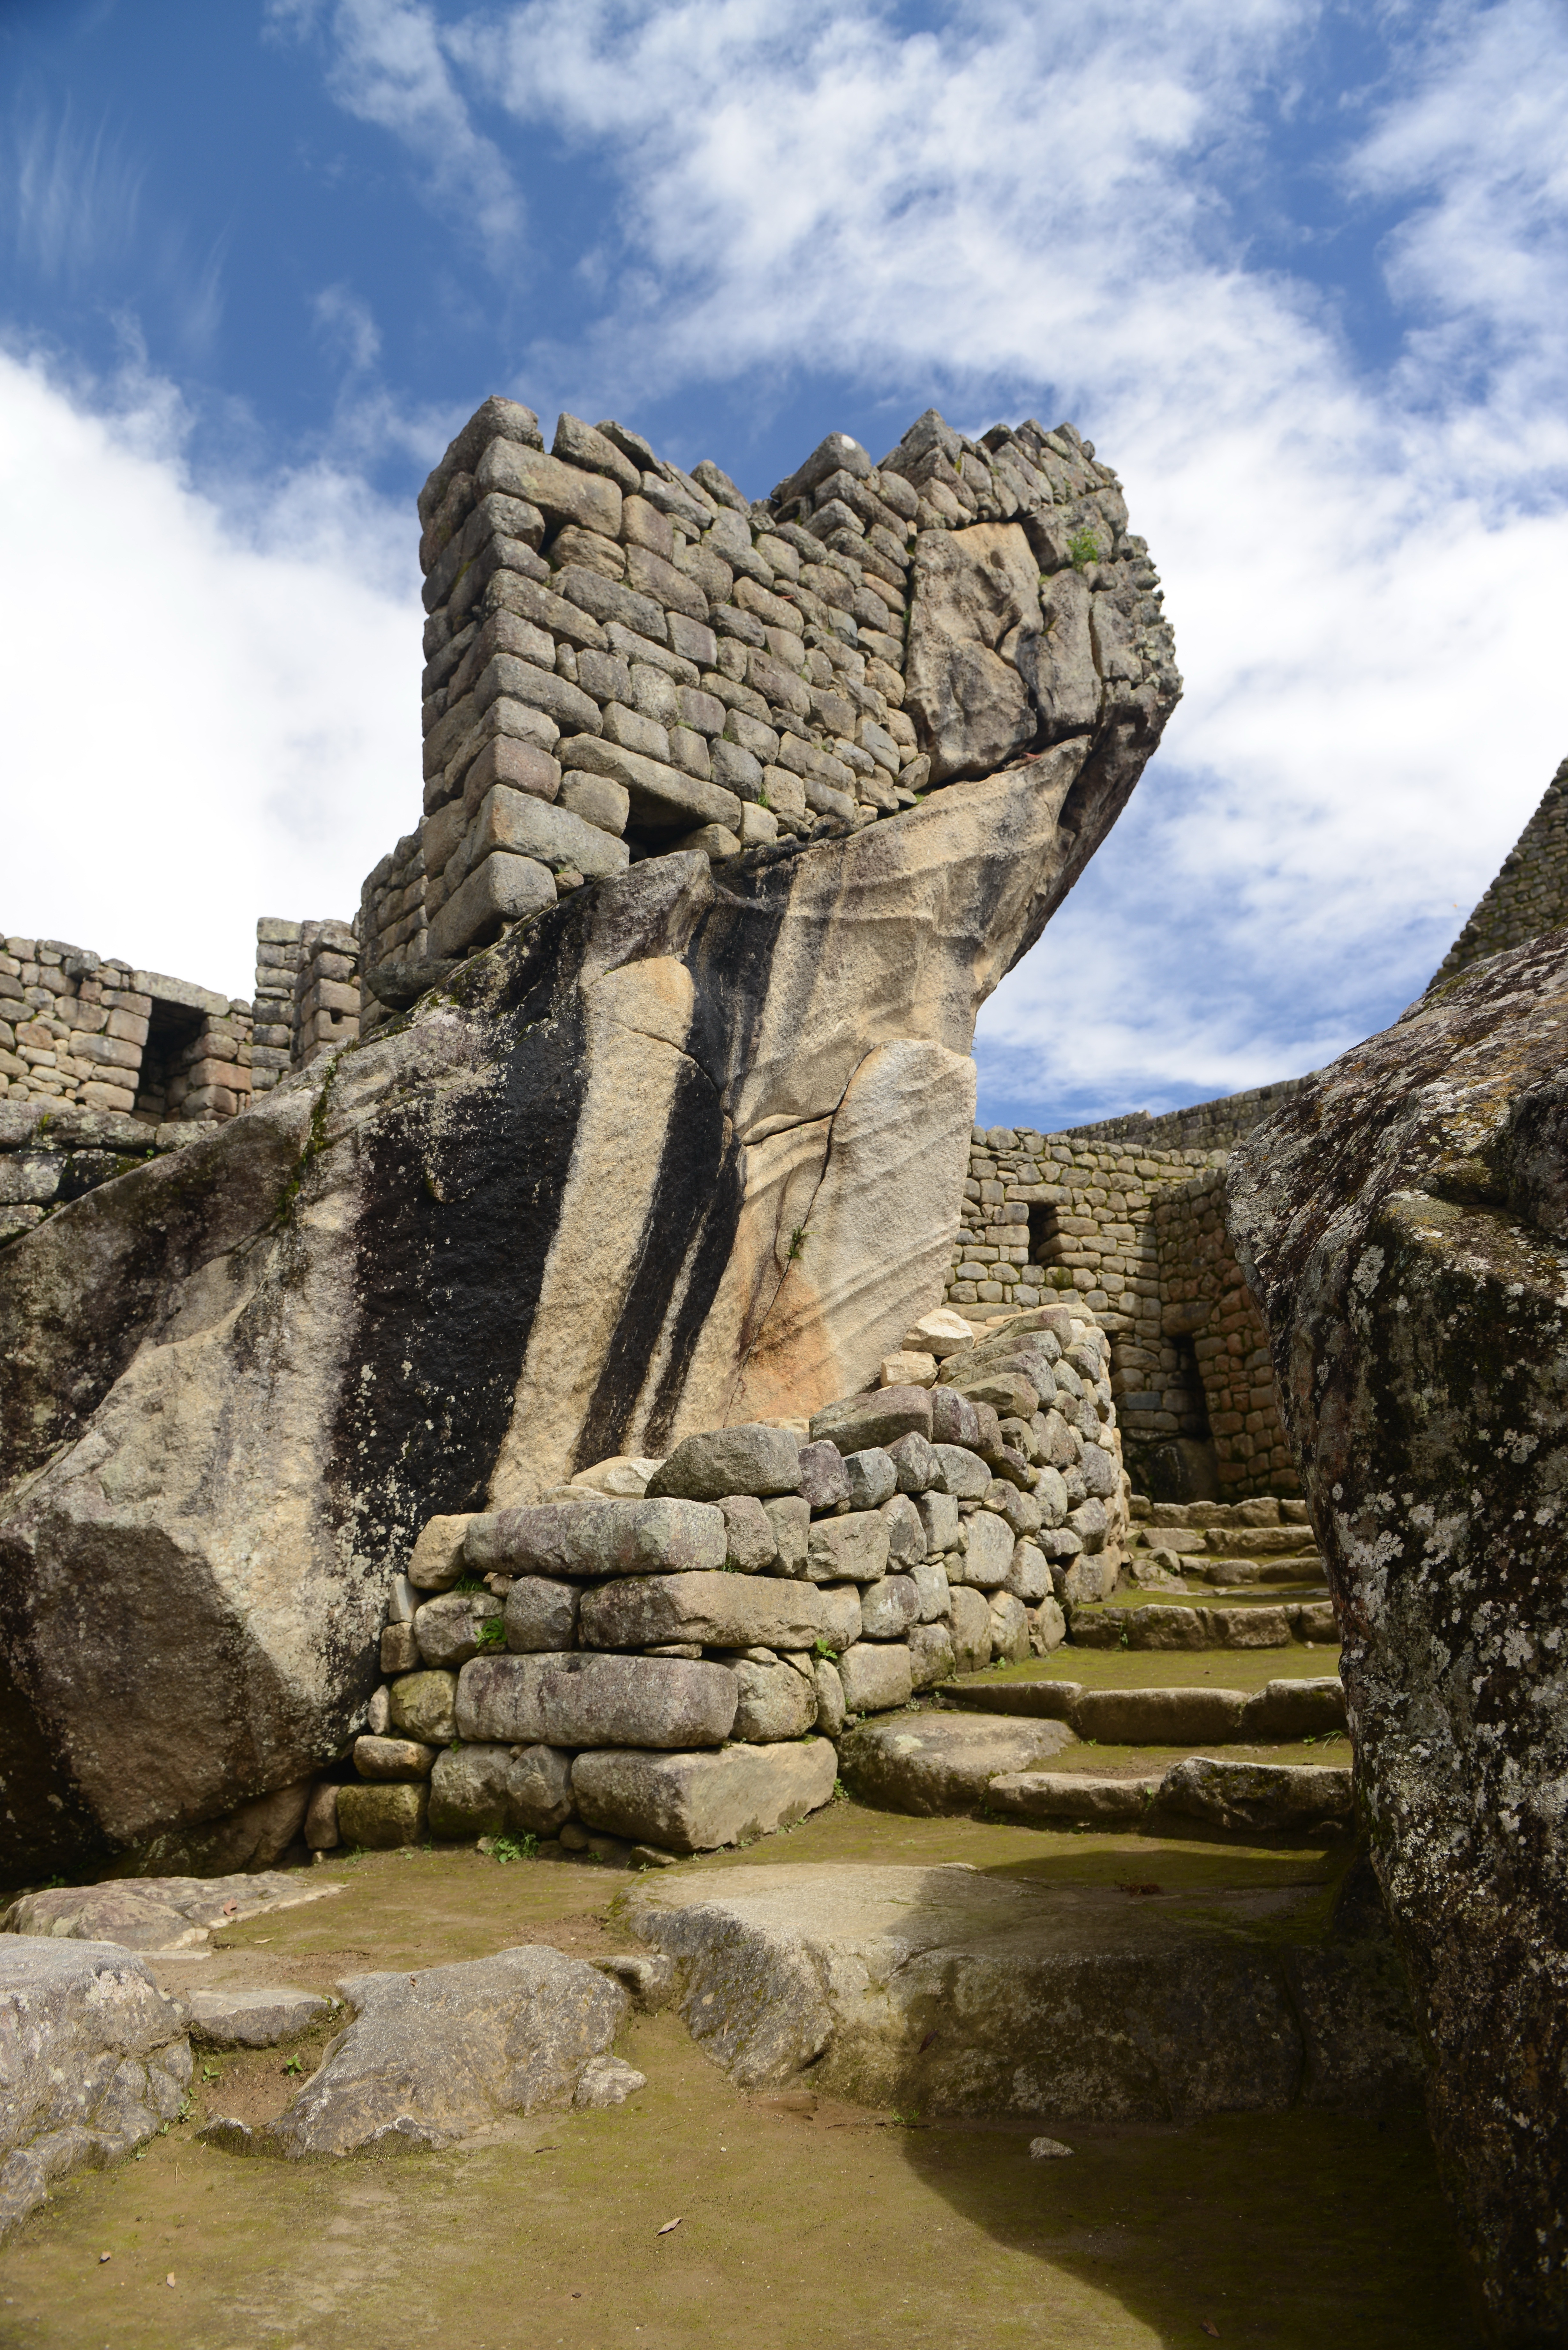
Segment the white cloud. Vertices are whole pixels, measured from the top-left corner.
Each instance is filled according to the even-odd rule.
[[[1361,367],[1319,287],[1251,267],[1231,200],[1262,169],[1267,104],[1288,99],[1319,10],[1293,4],[969,10],[913,35],[882,11],[756,0],[646,7],[536,0],[454,26],[448,49],[519,118],[595,147],[623,176],[621,292],[576,348],[541,348],[543,370],[659,388],[805,366],[919,407],[933,391],[972,430],[1051,394],[1117,463],[1164,574],[1189,693],[1143,795],[1148,816],[1107,847],[1077,899],[984,1016],[981,1039],[1033,1061],[1036,1086],[1116,1100],[1149,1085],[1216,1090],[1282,1074],[1347,1042],[1419,987],[1548,779],[1560,752],[1552,613],[1568,535],[1548,473],[1562,457],[1562,107],[1568,32],[1533,0],[1443,12],[1400,49],[1389,101],[1355,150],[1318,159],[1348,205],[1372,189],[1407,206],[1386,255],[1406,337],[1393,369]]]
[[[420,161],[437,206],[470,232],[493,259],[514,250],[523,225],[523,207],[512,174],[494,142],[478,130],[451,76],[442,30],[434,9],[419,0],[339,0],[329,19],[333,53],[328,80],[333,94],[348,111],[394,134]],[[306,33],[319,26],[327,12],[297,0],[272,0],[267,17],[274,29]]]
[[[326,41],[328,86],[348,111],[399,140],[434,210],[471,229],[504,296],[530,281],[516,156],[545,129],[620,190],[617,218],[584,217],[581,258],[597,310],[536,340],[522,396],[565,385],[588,413],[721,384],[777,411],[805,379],[853,385],[900,427],[933,397],[970,430],[1033,410],[1072,414],[1117,466],[1163,572],[1189,694],[1132,808],[1036,952],[1003,986],[981,1024],[985,1055],[1047,1115],[1054,1098],[1096,1108],[1256,1083],[1324,1058],[1417,991],[1496,866],[1562,755],[1552,614],[1568,551],[1563,493],[1568,27],[1547,0],[1377,12],[1400,33],[1385,85],[1349,94],[1315,82],[1319,0],[1094,0],[1081,7],[989,0],[909,28],[871,0],[553,0],[468,10],[427,0],[274,0],[275,26]],[[0,370],[1,464],[43,574],[4,590],[38,689],[23,718],[28,774],[65,779],[89,827],[90,851],[63,858],[47,787],[29,792],[16,918],[210,976],[258,910],[349,912],[360,874],[415,814],[415,607],[403,583],[412,521],[369,498],[357,477],[388,446],[427,456],[441,437],[378,380],[377,321],[352,286],[332,283],[316,299],[348,369],[328,458],[213,502],[183,473],[178,399],[150,383],[105,420],[33,364]],[[1356,206],[1376,204],[1397,341],[1392,359],[1359,356],[1330,288],[1254,263],[1246,229],[1260,188],[1273,205],[1272,126],[1306,93],[1320,123],[1345,98],[1344,143],[1313,159],[1343,243],[1368,239]],[[67,480],[117,625],[81,652],[33,616],[79,607],[79,556],[43,483]],[[144,947],[124,929],[123,910],[171,943]],[[39,213],[69,224],[63,182]]]
[[[352,477],[326,464],[263,480],[231,480],[223,504],[192,482],[183,460],[184,411],[168,383],[70,387],[38,358],[0,352],[0,490],[17,555],[0,575],[0,631],[9,667],[5,930],[56,937],[249,996],[257,914],[353,917],[363,876],[419,813],[418,608],[410,519],[376,503]]]

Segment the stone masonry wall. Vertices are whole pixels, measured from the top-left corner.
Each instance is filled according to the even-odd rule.
[[[130,1115],[146,1124],[227,1118],[249,1102],[252,1080],[251,1004],[57,941],[10,937],[0,953],[0,1098]]]
[[[425,582],[424,821],[369,879],[361,917],[366,1027],[410,1001],[456,961],[568,891],[644,856],[695,847],[718,859],[789,836],[873,823],[961,770],[950,750],[950,642],[911,671],[906,644],[917,575],[974,524],[1021,524],[1005,553],[1027,576],[1039,673],[1030,689],[991,651],[997,756],[1165,702],[1179,683],[1145,542],[1128,536],[1120,486],[1071,427],[998,427],[973,443],[929,411],[879,466],[848,436],[832,435],[768,500],[753,503],[709,460],[686,473],[619,423],[560,417],[548,454],[535,414],[513,401],[490,400],[457,437],[420,496]],[[934,752],[922,752],[907,697],[922,711]],[[952,558],[961,569],[981,559],[972,544]]]
[[[359,941],[352,926],[333,920],[294,922],[276,918],[258,920],[255,983],[255,1090],[269,1090],[291,1069],[306,1066],[322,1051],[356,1039],[360,1032]]]
[[[1433,983],[1438,984],[1479,960],[1522,944],[1568,920],[1568,763],[1566,759],[1559,767],[1529,823],[1439,967]]]
[[[1226,1224],[1224,1170],[1215,1166],[1157,1194],[1151,1203],[1159,1264],[1163,1336],[1168,1339],[1190,1339],[1204,1395],[1221,1499],[1261,1494],[1296,1495],[1300,1483],[1281,1417],[1267,1332],[1239,1263]]]
[[[1224,1154],[1212,1149],[1163,1148],[1107,1137],[1102,1128],[1054,1135],[976,1128],[947,1302],[964,1314],[1029,1310],[1067,1290],[1076,1293],[1111,1336],[1112,1387],[1134,1483],[1149,1478],[1152,1455],[1177,1440],[1213,1445],[1220,1489],[1226,1498],[1297,1491],[1269,1371],[1250,1301],[1226,1241],[1218,1200]],[[1205,1200],[1211,1186],[1222,1256],[1211,1232],[1199,1230],[1210,1208],[1189,1208],[1161,1240],[1161,1203],[1193,1186]],[[1210,1331],[1200,1360],[1193,1305],[1210,1294],[1233,1301]],[[1241,1337],[1244,1382],[1231,1367]]]

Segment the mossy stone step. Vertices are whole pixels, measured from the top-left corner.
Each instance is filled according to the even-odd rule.
[[[1225,1607],[1190,1602],[1165,1600],[1131,1605],[1075,1607],[1070,1620],[1070,1636],[1075,1646],[1182,1650],[1207,1648],[1255,1648],[1335,1643],[1339,1636],[1331,1603],[1313,1600]]]
[[[1189,1745],[1292,1740],[1346,1728],[1344,1690],[1337,1677],[1274,1679],[1258,1692],[1211,1685],[1145,1688],[1094,1688],[1057,1679],[944,1684],[940,1695],[949,1703],[967,1711],[1065,1721],[1080,1738],[1124,1745]]]

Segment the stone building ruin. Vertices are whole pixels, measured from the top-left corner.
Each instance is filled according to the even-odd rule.
[[[0,1855],[11,1877],[113,1873],[25,1893],[0,1929],[41,1942],[101,1931],[201,1931],[277,1861],[441,1838],[512,1838],[649,1870],[802,1821],[844,1784],[880,1807],[1162,1835],[1335,1834],[1355,1813],[1349,1771],[1179,1751],[1343,1735],[1350,1706],[1386,1701],[1344,1594],[1377,1548],[1302,1496],[1273,1378],[1308,1298],[1268,1191],[1312,1191],[1316,1098],[1362,1081],[1346,1067],[1218,1102],[1047,1134],[975,1127],[971,1037],[980,1003],[1040,933],[1127,802],[1180,690],[1156,576],[1111,472],[1070,426],[1000,428],[971,442],[929,411],[882,462],[837,434],[753,504],[711,463],[683,473],[620,425],[561,418],[548,452],[531,411],[487,400],[421,495],[426,613],[421,803],[347,920],[262,918],[248,1006],[51,941],[9,939],[0,975]],[[1085,2020],[1078,1960],[1035,2003],[1027,2047],[992,1988],[940,2054],[904,1962],[875,2078],[961,2111],[983,2077],[988,2112],[1362,2109],[1421,2077],[1411,2012],[1374,1898],[1284,1931],[1271,1886],[1267,1931],[1157,1927],[1191,2016],[1158,2026],[1121,1905],[1097,1953],[1104,2010]],[[1528,1027],[1536,965],[1496,950],[1561,915],[1563,772],[1429,991],[1419,1035],[1433,1067],[1501,1002]],[[1480,1053],[1486,1150],[1449,1149],[1396,1204],[1417,1236],[1518,1197],[1555,1232],[1553,1086],[1509,1114]],[[724,1905],[639,1888],[635,1924],[680,1996],[694,2038],[733,1991],[730,1917],[763,1950],[799,1870],[732,1873]],[[410,2122],[366,2105],[331,2122],[332,2070],[376,2002],[353,1992],[359,2015],[276,2125],[221,2124],[231,2149],[339,2153]],[[722,2061],[749,2086],[813,2064],[861,2095],[846,2016],[755,2016]],[[141,2070],[146,2108],[98,2150],[121,2151],[179,2105],[178,2033]],[[1293,1650],[1289,1677],[1222,1687],[1197,1649]],[[34,2148],[0,2177],[0,2230],[41,2194],[50,2159]],[[1049,1767],[1079,1743],[1164,1750],[1154,1772]],[[612,1999],[597,1976],[593,2091],[616,2103]],[[1371,1329],[1377,1266],[1351,1270],[1341,1328]],[[1169,1678],[1095,1678],[1125,1651],[1171,1651]],[[1490,1421],[1478,1474],[1507,1476]],[[1400,1039],[1365,1048],[1398,1081]]]

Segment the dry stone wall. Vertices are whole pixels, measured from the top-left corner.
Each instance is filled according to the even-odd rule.
[[[1125,1555],[1128,1521],[1105,1336],[1089,1317],[1058,1305],[947,1356],[909,1355],[926,1384],[893,1384],[846,1399],[792,1427],[752,1424],[691,1436],[670,1458],[606,1460],[529,1508],[431,1518],[390,1589],[377,1689],[352,1752],[353,1779],[317,1786],[306,1830],[316,1847],[405,1843],[415,1835],[531,1835],[616,1860],[713,1847],[788,1824],[829,1799],[838,1770],[834,1742],[860,1719],[900,1707],[954,1674],[1052,1650],[1065,1638],[1067,1608],[1112,1587]]]
[[[1522,944],[1568,921],[1568,760],[1560,765],[1534,814],[1439,967],[1432,985],[1438,985],[1480,959]]]
[[[642,857],[691,847],[721,861],[763,844],[869,824],[912,806],[929,788],[1097,727],[1157,727],[1180,688],[1156,576],[1112,473],[1070,426],[997,428],[973,443],[929,411],[878,467],[847,435],[832,434],[768,500],[751,502],[711,460],[686,473],[619,423],[560,417],[548,453],[534,411],[497,398],[481,407],[430,477],[420,501],[425,607],[424,821],[369,877],[360,914],[367,1028],[509,925]]]
[[[84,1192],[236,1114],[251,1099],[251,1006],[164,974],[141,971],[66,942],[13,936],[0,953],[0,1245],[32,1229]]]
[[[1109,1333],[1112,1382],[1133,1480],[1165,1499],[1239,1499],[1256,1494],[1294,1494],[1300,1488],[1280,1418],[1266,1339],[1224,1228],[1221,1150],[1211,1147],[1160,1147],[1143,1139],[1151,1125],[1127,1120],[1127,1139],[1102,1126],[1049,1136],[1004,1128],[976,1129],[946,1302],[965,1315],[1031,1310],[1071,1290]]]

